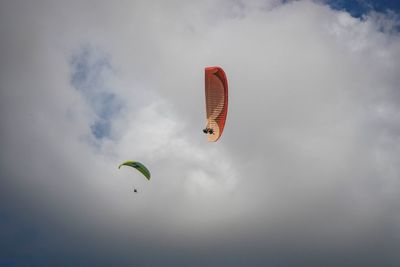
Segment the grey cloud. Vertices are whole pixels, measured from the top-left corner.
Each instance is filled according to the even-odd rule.
[[[88,266],[152,266],[397,266],[399,262],[399,126],[399,36],[391,30],[382,30],[382,25],[390,25],[390,18],[371,15],[361,20],[311,1],[294,1],[282,5],[275,1],[178,2],[84,1],[66,3],[47,1],[2,3],[0,21],[2,62],[1,67],[0,235],[1,239],[0,261],[20,266]],[[225,133],[218,143],[208,144],[201,132],[204,121],[203,67],[209,65],[220,65],[227,71],[230,88],[230,105]],[[127,159],[139,160],[149,166],[153,175],[152,181],[146,182],[129,169],[117,170],[118,163]],[[111,125],[109,138],[102,138],[95,146],[91,129],[95,122],[103,120]],[[109,107],[108,95],[113,106],[124,105],[116,114],[103,110]],[[97,49],[82,50],[82,44],[89,44]],[[132,194],[132,186],[139,186],[140,194]]]

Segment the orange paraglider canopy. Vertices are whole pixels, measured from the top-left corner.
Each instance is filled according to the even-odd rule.
[[[221,67],[213,66],[215,67],[205,67],[205,85],[206,107],[206,111],[207,121],[206,128],[202,131],[208,135],[208,141],[213,142],[217,141],[222,134],[225,124],[227,115],[228,101],[228,85],[226,75]]]

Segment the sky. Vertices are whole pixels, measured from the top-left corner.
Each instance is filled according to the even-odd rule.
[[[139,1],[93,1],[8,0],[0,2],[0,267],[57,266],[264,266],[268,267],[361,266],[400,266],[400,65],[399,4],[394,1],[273,0]],[[229,110],[224,132],[218,142],[210,143],[202,132],[205,124],[204,70],[205,66],[222,66],[226,73],[229,85]],[[124,160],[137,160],[146,165],[153,174],[149,182],[131,168],[117,168]]]
[[[334,9],[341,10],[345,11],[352,15],[352,16],[360,18],[371,12],[391,13],[390,12],[398,13],[400,9],[400,2],[395,0],[325,0],[324,2]]]

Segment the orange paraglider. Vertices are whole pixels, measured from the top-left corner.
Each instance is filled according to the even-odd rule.
[[[225,124],[227,116],[228,102],[228,84],[225,72],[223,70],[221,67],[213,66],[215,67],[205,67],[205,85],[206,107],[206,111],[207,121],[206,128],[202,130],[207,136],[209,142],[214,142],[218,140],[221,136],[224,129]]]

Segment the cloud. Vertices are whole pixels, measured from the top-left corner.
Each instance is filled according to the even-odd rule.
[[[152,2],[73,1],[66,3],[14,1],[3,5],[0,12],[2,62],[0,76],[0,143],[0,240],[0,263],[21,266],[55,265],[59,266],[160,265],[189,266],[309,266],[331,265],[350,266],[397,266],[399,262],[399,152],[399,41],[395,16],[370,12],[361,19],[314,1],[264,1]],[[229,115],[224,134],[217,143],[208,143],[202,132],[204,124],[204,66],[221,65],[227,73],[230,87]],[[137,160],[149,167],[153,179],[149,182],[129,168],[117,170],[118,163],[128,159]],[[139,188],[139,194],[132,194],[133,187]]]

